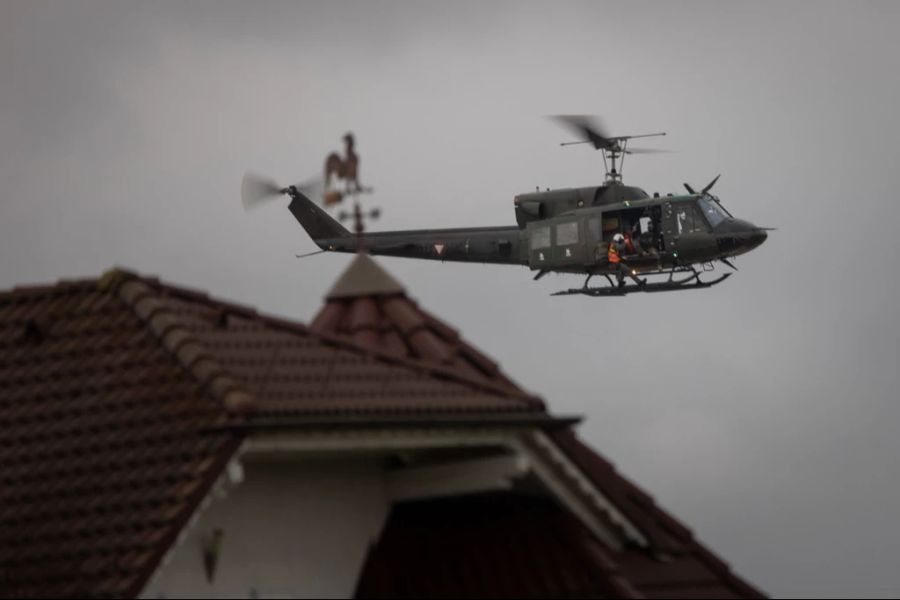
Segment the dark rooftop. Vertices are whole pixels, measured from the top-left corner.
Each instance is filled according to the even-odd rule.
[[[358,257],[338,283],[311,328],[121,270],[112,270],[102,277],[0,292],[0,550],[0,597],[136,596],[231,458],[249,428],[272,424],[350,427],[377,423],[519,422],[542,423],[552,420],[540,399],[521,390],[453,330],[418,307],[396,282],[367,257]],[[714,595],[724,597],[761,595],[691,537],[691,533],[603,459],[556,421],[549,438],[647,537],[651,547],[610,554],[594,577],[625,577],[627,581],[597,581],[597,590],[635,589],[646,596]],[[585,533],[576,529],[572,543],[583,544]],[[579,558],[582,570],[595,563]]]

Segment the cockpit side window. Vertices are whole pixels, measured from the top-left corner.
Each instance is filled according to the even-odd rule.
[[[718,202],[706,197],[703,197],[698,200],[698,204],[704,215],[711,225],[715,227],[730,216]]]
[[[703,216],[693,202],[686,202],[675,206],[675,213],[677,230],[679,235],[696,232],[707,232],[710,228]]]

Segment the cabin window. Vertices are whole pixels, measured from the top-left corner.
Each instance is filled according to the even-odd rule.
[[[542,249],[550,247],[550,228],[546,226],[544,227],[537,227],[532,230],[530,241],[532,250]]]
[[[578,243],[578,225],[577,221],[566,223],[556,225],[556,244],[559,246],[564,246],[576,244]]]

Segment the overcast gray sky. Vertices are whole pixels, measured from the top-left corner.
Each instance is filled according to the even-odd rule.
[[[548,293],[581,281],[556,275],[534,282],[526,268],[381,259],[421,304],[462,331],[526,387],[545,397],[556,412],[586,414],[583,436],[683,520],[740,574],[777,596],[897,596],[900,507],[897,284],[900,105],[900,3],[406,3],[0,2],[0,287],[97,274],[117,264],[295,319],[309,321],[349,256],[293,257],[316,248],[282,205],[244,214],[239,201],[240,179],[251,168],[290,183],[316,174],[347,129],[356,132],[363,180],[377,189],[369,204],[383,207],[379,229],[511,224],[513,195],[540,187],[588,185],[602,180],[600,157],[585,147],[559,148],[569,135],[542,116],[558,113],[598,113],[614,134],[666,130],[656,145],[676,152],[627,160],[625,181],[651,191],[678,192],[684,180],[700,187],[722,172],[715,190],[733,214],[778,229],[761,248],[738,260],[739,273],[715,289],[621,299],[551,298]]]

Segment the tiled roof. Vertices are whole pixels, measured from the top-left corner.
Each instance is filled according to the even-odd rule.
[[[361,262],[365,285],[337,287],[311,328],[259,314],[250,309],[117,269],[100,278],[0,292],[0,537],[0,597],[135,596],[236,451],[247,426],[328,422],[346,427],[386,420],[438,423],[450,418],[475,421],[549,418],[541,400],[522,391],[451,329],[417,307],[397,285]],[[690,591],[727,597],[760,595],[693,539],[691,533],[568,431],[549,432],[558,446],[651,541],[650,551],[634,549],[617,555],[605,550],[576,551],[580,571],[597,568],[599,592],[625,596],[629,585],[652,597]],[[547,517],[563,531],[573,531],[568,515]],[[525,545],[510,556],[527,562]],[[527,546],[539,555],[545,549]]]
[[[303,326],[258,315],[254,311],[121,271],[113,271],[102,278],[0,292],[0,503],[0,596],[134,596],[236,450],[241,436],[229,426],[303,418],[412,417],[466,415],[544,415],[542,401],[523,393],[501,392],[495,386],[358,347],[351,343],[311,332]]]
[[[542,401],[521,391],[513,393],[441,368],[359,346],[347,340],[309,329],[297,323],[261,315],[250,309],[211,299],[204,294],[161,284],[155,281],[123,275],[118,294],[145,319],[146,326],[160,332],[162,341],[194,372],[203,367],[200,378],[211,377],[225,404],[254,419],[283,416],[368,415],[378,414],[497,413],[544,411]]]
[[[402,286],[366,255],[360,254],[353,261],[326,297],[326,303],[310,325],[313,331],[345,337],[364,347],[378,350],[391,355],[412,359],[422,364],[441,368],[449,372],[497,386],[501,389],[522,391],[500,371],[498,365],[460,337],[457,331],[421,308],[408,297]]]
[[[177,362],[127,304],[92,280],[43,288],[21,289],[0,295],[0,467],[0,595],[7,597],[134,596],[180,529],[236,447],[234,437],[226,433],[200,435],[200,431],[228,420],[220,402]]]

